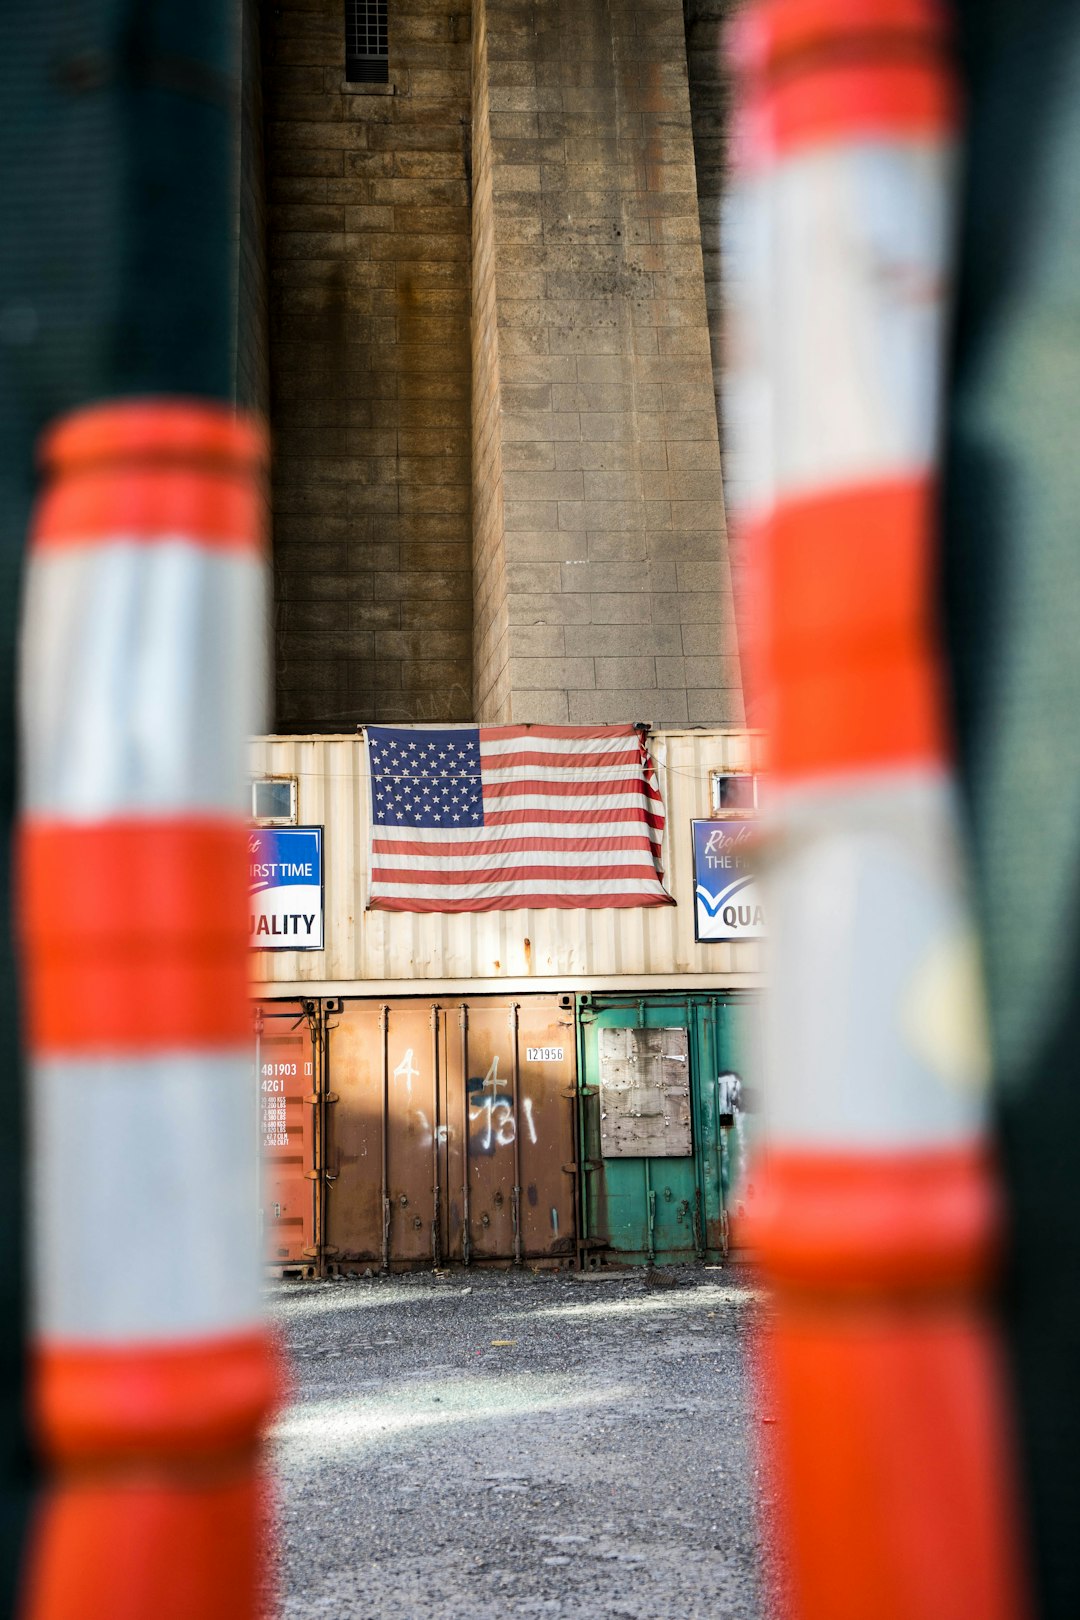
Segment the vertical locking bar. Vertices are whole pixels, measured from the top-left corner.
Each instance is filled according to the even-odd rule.
[[[462,1262],[467,1268],[470,1264],[471,1252],[469,1192],[469,1148],[470,1142],[469,1121],[468,1068],[468,1006],[463,1003],[459,1010],[459,1025],[461,1036],[462,1133]]]
[[[520,1217],[521,1171],[520,1085],[519,1066],[519,1006],[516,1002],[512,1005],[509,1019],[512,1045],[512,1097],[514,1128],[513,1150],[514,1154],[514,1182],[512,1194],[512,1206],[514,1241],[514,1263],[519,1266],[523,1263],[523,1250]]]
[[[431,1057],[433,1112],[432,1143],[432,1190],[433,1208],[431,1230],[433,1266],[438,1269],[441,1265],[440,1190],[439,1158],[440,1150],[440,1111],[438,1045],[439,1007],[434,1003],[430,1010],[429,1020],[432,1033]]]
[[[381,1173],[382,1228],[381,1269],[384,1274],[389,1271],[390,1227],[391,1217],[388,1175],[389,1091],[389,1005],[383,1004],[380,1009],[381,1055],[382,1072],[381,1080]]]

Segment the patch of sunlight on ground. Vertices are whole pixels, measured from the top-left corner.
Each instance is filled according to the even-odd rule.
[[[481,1423],[559,1413],[590,1406],[610,1406],[631,1396],[629,1386],[619,1385],[588,1389],[571,1389],[563,1376],[534,1375],[527,1378],[503,1377],[493,1384],[490,1378],[434,1382],[400,1391],[315,1402],[293,1410],[273,1426],[272,1437],[289,1445],[293,1463],[322,1465],[331,1454],[377,1449],[411,1433],[465,1423]]]
[[[592,1300],[532,1308],[527,1314],[535,1317],[596,1319],[615,1316],[640,1316],[660,1314],[696,1313],[722,1305],[752,1303],[765,1297],[761,1290],[745,1287],[706,1286],[690,1290],[617,1299]]]

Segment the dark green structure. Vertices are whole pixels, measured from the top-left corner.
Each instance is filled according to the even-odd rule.
[[[582,1227],[586,1259],[662,1265],[724,1259],[729,1253],[731,1202],[752,1121],[745,1075],[756,1068],[755,999],[735,991],[710,994],[585,995],[578,997],[578,1054]],[[647,1083],[638,1089],[637,1101],[621,1102],[618,1089],[609,1084],[610,1055],[625,1047],[632,1067],[667,1067],[673,1078],[664,1114],[651,1115],[656,1127],[648,1133],[651,1090]],[[622,1043],[605,1037],[605,1031],[628,1031]],[[617,1116],[625,1105],[626,1130],[619,1132]],[[685,1101],[678,1077],[685,1063]],[[634,1133],[640,1134],[642,1151],[634,1152]]]

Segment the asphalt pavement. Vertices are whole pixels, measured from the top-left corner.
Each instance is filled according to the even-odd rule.
[[[294,1391],[275,1428],[283,1620],[509,1620],[761,1620],[755,1505],[762,1479],[749,1439],[742,1338],[755,1304],[753,1290],[732,1270],[682,1268],[669,1272],[577,1277],[571,1274],[478,1271],[273,1284],[270,1308],[290,1350]]]

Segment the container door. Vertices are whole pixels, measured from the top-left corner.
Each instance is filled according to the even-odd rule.
[[[720,997],[692,998],[692,1056],[694,1072],[694,1101],[697,1178],[700,1191],[704,1254],[710,1260],[722,1259],[728,1251],[728,1196],[731,1161],[728,1142],[732,1103],[738,1089],[732,1052],[734,1009]]]
[[[525,1260],[565,1260],[577,1253],[575,1119],[576,1097],[576,1058],[573,1008],[560,1008],[556,997],[523,998],[517,1007],[519,1068],[519,1116],[517,1124],[521,1147],[521,1219]]]
[[[758,1077],[761,1073],[761,1000],[755,994],[744,994],[716,1005],[717,1101],[721,1123],[723,1202],[726,1214],[725,1229],[729,1242],[738,1245],[748,1202],[755,1194],[750,1168],[750,1151],[759,1117]],[[733,1230],[727,1231],[727,1221],[733,1222]]]
[[[687,1000],[648,999],[582,1010],[584,1159],[588,1178],[585,1197],[589,1217],[588,1246],[628,1260],[661,1264],[692,1260],[703,1251],[703,1221],[695,1122],[692,1058],[695,1054]]]
[[[452,1075],[451,1096],[460,1097],[465,1135],[465,1158],[455,1155],[462,1178],[463,1255],[468,1260],[507,1260],[515,1257],[517,1163],[520,1152],[517,1115],[514,1101],[516,1050],[513,1010],[508,1004],[477,1001],[464,1006],[460,1055],[461,1068]]]
[[[261,1001],[254,1004],[255,1065],[260,1098],[262,1165],[260,1218],[265,1262],[280,1266],[299,1266],[314,1258],[316,1182],[314,1156],[314,1109],[309,1099],[316,1093],[314,1021],[306,1015],[300,1002]]]
[[[338,1264],[358,1260],[384,1267],[412,1268],[441,1263],[438,1156],[441,1137],[440,1071],[437,1009],[428,1001],[406,1000],[385,1004],[347,1001],[329,1029],[331,1086],[338,1098],[333,1108],[327,1208],[327,1240],[336,1247]]]
[[[384,1014],[378,1003],[345,1002],[341,1011],[327,1019],[328,1089],[337,1099],[329,1110],[325,1219],[328,1244],[334,1247],[338,1264],[359,1261],[381,1267],[383,1248],[382,1126]]]

